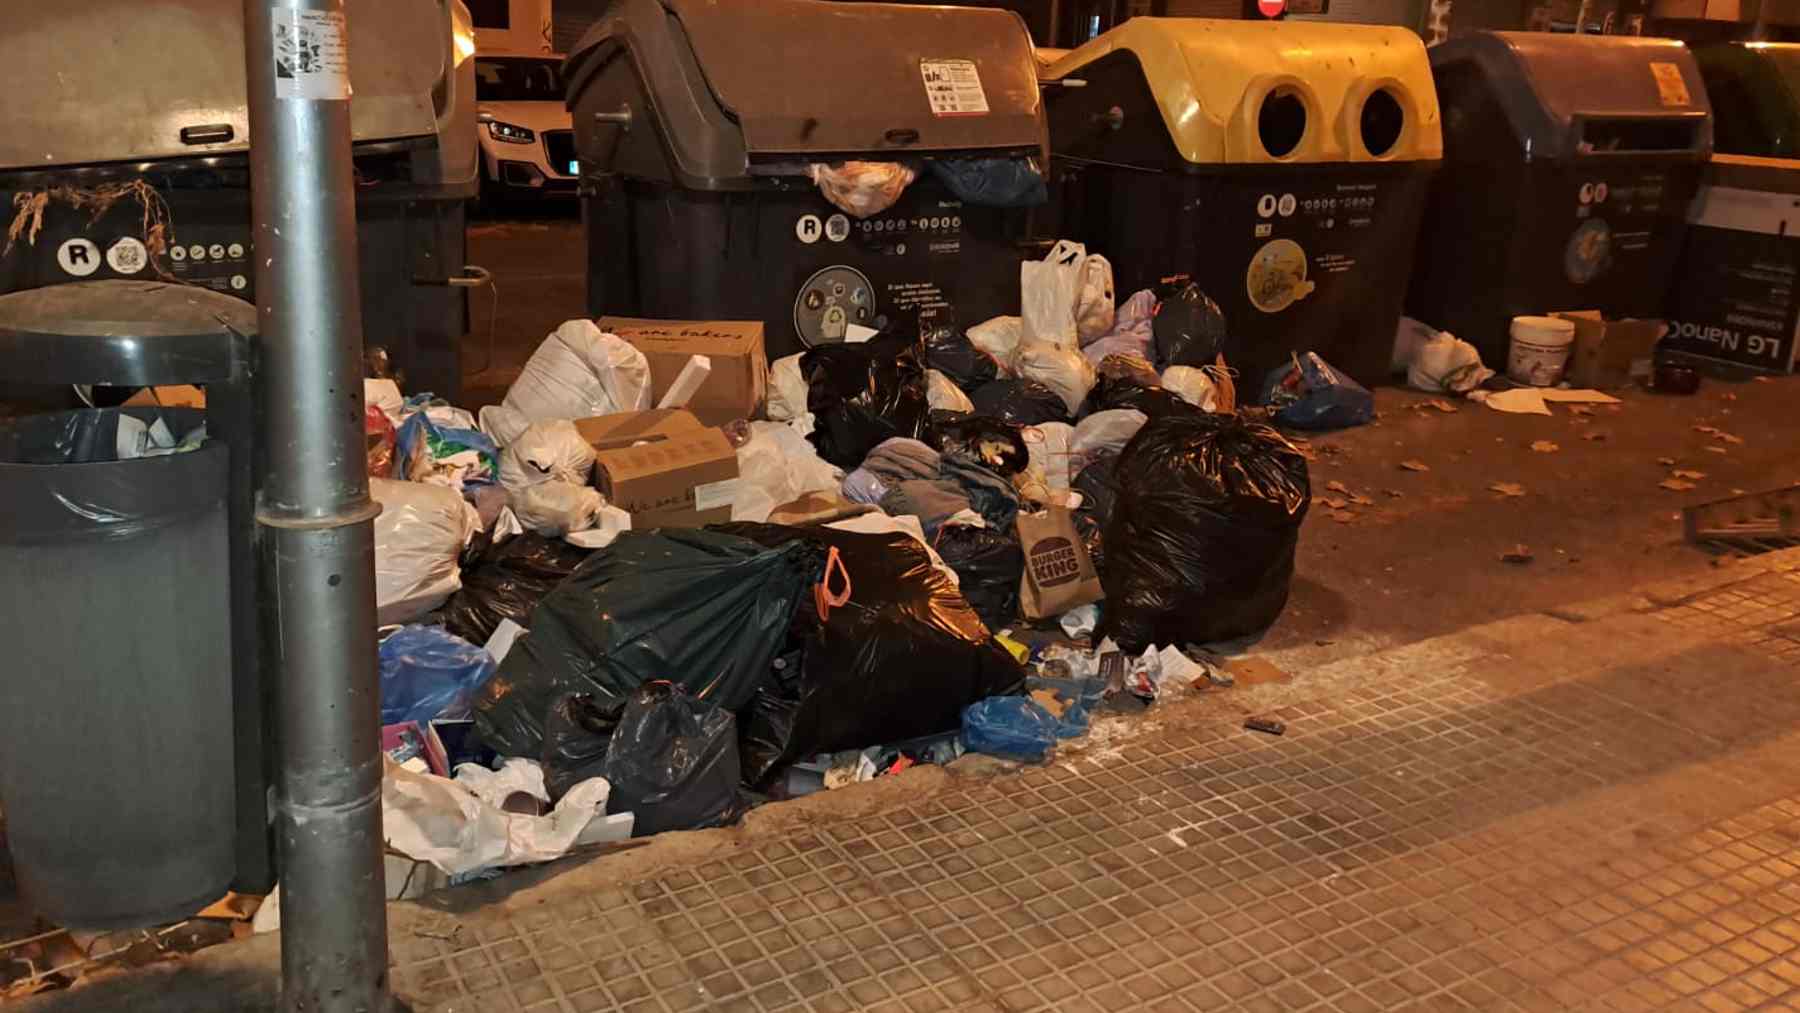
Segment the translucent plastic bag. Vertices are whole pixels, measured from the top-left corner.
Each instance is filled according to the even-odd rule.
[[[1012,365],[1023,334],[1022,317],[1001,316],[992,318],[968,329],[966,335],[972,345],[992,358],[996,364],[998,376],[1004,378],[1012,375]],[[983,380],[979,377],[971,378],[975,380]]]
[[[1048,345],[1025,345],[1018,352],[1015,367],[1016,375],[1023,380],[1036,381],[1056,392],[1061,398],[1068,415],[1072,417],[1079,413],[1083,402],[1094,385],[1096,377],[1094,366],[1075,349]]]
[[[509,503],[521,524],[528,530],[547,536],[557,536],[589,530],[597,526],[607,502],[598,490],[588,485],[564,481],[550,480],[527,486],[509,495]]]
[[[372,478],[389,478],[393,476],[395,466],[397,435],[392,420],[378,407],[370,403],[365,410],[365,430],[367,457],[367,474]]]
[[[886,210],[894,205],[917,176],[915,169],[901,163],[858,161],[848,161],[834,165],[815,163],[809,166],[809,174],[823,196],[835,206],[858,219],[866,218]]]
[[[1152,290],[1139,290],[1117,308],[1112,328],[1104,335],[1090,343],[1084,344],[1082,351],[1085,357],[1097,366],[1109,355],[1120,354],[1134,355],[1147,360],[1151,357],[1153,344],[1153,322],[1159,305]]]
[[[411,621],[438,607],[461,586],[458,557],[480,527],[479,516],[460,494],[444,486],[395,480],[370,479],[370,492],[384,509],[375,521],[375,574],[379,623],[383,625]]]
[[[507,446],[501,457],[500,482],[511,493],[521,492],[527,487],[551,481],[583,485],[590,481],[596,453],[571,420],[545,420],[532,423],[515,441]]]
[[[945,374],[930,368],[926,372],[927,394],[930,409],[963,413],[972,413],[974,408],[967,395],[952,381]]]
[[[1115,322],[1116,306],[1113,273],[1110,263],[1103,255],[1090,254],[1081,261],[1074,307],[1074,315],[1078,340],[1084,344],[1094,342],[1109,333]]]
[[[502,405],[482,409],[480,427],[502,445],[513,443],[531,422],[549,419],[575,419],[650,408],[652,395],[649,366],[643,353],[616,336],[604,333],[590,320],[578,319],[565,322],[541,343],[507,393]]]
[[[1061,239],[1042,261],[1026,261],[1021,264],[1022,345],[1041,343],[1076,349],[1079,345],[1076,315],[1077,300],[1083,284],[1083,263],[1086,258],[1086,248],[1081,244]]]
[[[1043,762],[1049,758],[1057,742],[1057,721],[1049,712],[1025,696],[992,697],[970,705],[962,714],[962,737],[965,747],[972,752],[1032,762]]]
[[[1089,464],[1103,456],[1117,455],[1148,420],[1146,413],[1133,409],[1112,409],[1093,413],[1080,421],[1074,428],[1069,441],[1070,475],[1078,475]]]
[[[807,382],[801,371],[802,352],[777,359],[771,366],[768,399],[765,411],[771,421],[786,421],[807,413]]]
[[[383,726],[410,721],[425,724],[436,718],[457,719],[468,717],[471,695],[493,672],[495,661],[485,650],[436,626],[410,625],[397,630],[380,643],[378,652],[381,689],[381,718]]]
[[[733,510],[733,520],[762,522],[775,507],[789,503],[807,493],[839,489],[844,477],[843,470],[823,460],[807,439],[785,423],[758,421],[749,424],[749,438],[737,451],[741,492]]]
[[[1220,391],[1207,370],[1196,367],[1178,365],[1169,367],[1162,373],[1161,386],[1204,411],[1213,412],[1220,410]]]

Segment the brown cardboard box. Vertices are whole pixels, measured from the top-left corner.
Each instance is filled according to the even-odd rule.
[[[631,513],[633,529],[660,527],[695,527],[729,521],[738,485],[738,464],[735,450],[721,429],[709,428],[673,434],[659,441],[597,452],[593,481],[610,503]]]
[[[760,321],[672,321],[608,316],[597,321],[603,331],[617,335],[644,353],[651,370],[653,401],[659,402],[693,354],[706,355],[711,361],[711,373],[685,406],[706,426],[722,426],[737,420],[759,418],[765,408],[768,367],[764,347],[764,327]]]
[[[122,403],[122,407],[144,407],[187,408],[204,409],[207,405],[204,391],[192,385],[170,385],[142,389]]]
[[[577,432],[598,451],[627,447],[640,442],[661,440],[677,434],[691,432],[702,428],[698,419],[686,409],[653,410],[623,412],[575,420]]]
[[[1575,326],[1574,342],[1564,376],[1572,387],[1602,389],[1623,387],[1629,383],[1634,362],[1651,358],[1666,326],[1662,320],[1638,319],[1606,321],[1598,311],[1567,311],[1552,314],[1556,317],[1572,321]]]

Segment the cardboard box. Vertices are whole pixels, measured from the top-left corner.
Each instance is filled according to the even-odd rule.
[[[1800,235],[1800,182],[1790,160],[1716,154],[1704,171],[1702,187],[1689,209],[1689,224],[1669,301],[1670,330],[1662,345],[1663,349],[1767,373],[1792,373],[1800,356]]]
[[[141,389],[121,404],[125,407],[152,407],[204,409],[206,405],[205,392],[199,388],[191,385],[170,385]]]
[[[1634,363],[1640,360],[1648,363],[1666,327],[1662,320],[1633,319],[1606,321],[1598,311],[1570,311],[1554,313],[1556,317],[1572,321],[1575,325],[1574,343],[1564,377],[1573,387],[1603,389],[1627,386],[1632,375]]]
[[[667,409],[624,412],[575,420],[577,432],[598,451],[628,447],[638,443],[658,441],[677,434],[692,432],[703,428],[698,419],[686,409]]]
[[[737,453],[724,433],[715,427],[670,435],[655,442],[597,452],[593,481],[610,503],[631,513],[633,529],[660,527],[696,527],[729,521],[739,485]]]
[[[644,353],[651,371],[653,400],[659,402],[694,354],[707,356],[711,362],[711,373],[685,406],[706,426],[722,426],[740,419],[758,419],[765,409],[768,367],[764,345],[764,327],[761,321],[675,321],[608,316],[597,321],[603,331],[617,335]]]

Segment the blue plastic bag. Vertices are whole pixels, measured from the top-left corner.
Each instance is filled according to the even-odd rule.
[[[1054,748],[1058,735],[1058,721],[1028,697],[989,697],[965,708],[962,715],[962,732],[964,744],[969,751],[1042,763]]]
[[[464,451],[475,451],[480,463],[462,476],[464,485],[478,485],[491,484],[497,481],[499,465],[497,445],[485,434],[477,430],[437,425],[431,421],[424,411],[418,411],[407,418],[399,429],[397,441],[398,474],[403,479],[418,481],[430,474],[439,460]]]
[[[1070,679],[1032,676],[1027,678],[1026,693],[1047,689],[1069,705],[1060,719],[1055,718],[1057,737],[1066,739],[1079,737],[1086,734],[1091,724],[1091,708],[1098,706],[1104,696],[1105,682],[1100,679]]]
[[[991,158],[987,159],[935,159],[927,162],[928,169],[958,198],[971,205],[1006,208],[1035,207],[1049,201],[1046,179],[1034,160],[1027,158]]]
[[[1277,409],[1274,418],[1277,423],[1302,430],[1327,430],[1366,424],[1374,418],[1374,396],[1365,388],[1329,365],[1315,352],[1294,356],[1290,363],[1271,371],[1263,386],[1262,401]]]
[[[485,650],[434,626],[408,625],[388,636],[380,645],[378,654],[381,685],[381,713],[383,726],[414,720],[423,725],[434,719],[459,719],[469,717],[471,696],[486,681],[496,667],[492,657]]]

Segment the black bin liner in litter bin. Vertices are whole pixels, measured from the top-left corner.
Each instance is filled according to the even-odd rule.
[[[1111,635],[1126,652],[1138,652],[1149,646],[1219,642],[1260,633],[1277,619],[1287,600],[1299,530],[1311,500],[1305,457],[1273,429],[1232,415],[1194,414],[1152,418],[1119,456],[1115,479],[1119,494],[1104,535],[1106,607],[1099,635]]]
[[[989,629],[999,629],[1019,619],[1019,588],[1024,565],[1023,549],[1016,535],[989,527],[952,524],[939,529],[934,546],[947,565],[958,575],[961,592]]]
[[[666,831],[727,825],[735,821],[746,808],[739,792],[740,764],[735,720],[728,711],[709,701],[694,698],[673,683],[657,682],[642,686],[628,698],[607,750],[603,769],[611,787],[607,805],[609,813],[634,813],[633,837],[642,837]]]
[[[803,541],[838,551],[852,596],[821,621],[815,608],[803,606],[796,615],[794,632],[799,653],[797,678],[791,664],[753,703],[745,719],[746,783],[759,784],[795,760],[818,753],[903,741],[959,728],[961,708],[986,697],[1020,692],[1024,675],[949,578],[934,566],[921,543],[904,534],[868,534],[830,529],[734,524],[725,529],[771,546]],[[832,577],[827,588],[839,590],[839,578]]]
[[[649,681],[673,680],[697,695],[735,712],[755,694],[789,630],[796,606],[822,575],[824,551],[805,541],[769,547],[715,530],[656,529],[623,532],[613,544],[597,552],[541,601],[530,615],[529,632],[520,638],[475,700],[475,718],[481,738],[502,755],[539,756],[542,750],[544,721],[551,706],[568,693],[590,693],[601,703],[627,696]]]
[[[918,345],[888,332],[861,344],[831,344],[816,346],[803,354],[800,365],[808,384],[808,410],[815,415],[815,429],[809,438],[825,460],[846,470],[858,467],[871,449],[887,439],[898,437],[919,438],[929,410],[924,367],[919,363]]]
[[[559,538],[549,538],[530,532],[516,535],[484,551],[476,561],[462,568],[462,587],[449,598],[444,608],[446,630],[475,644],[485,644],[503,619],[510,619],[524,627],[537,603],[592,554],[593,550],[574,546]]]

